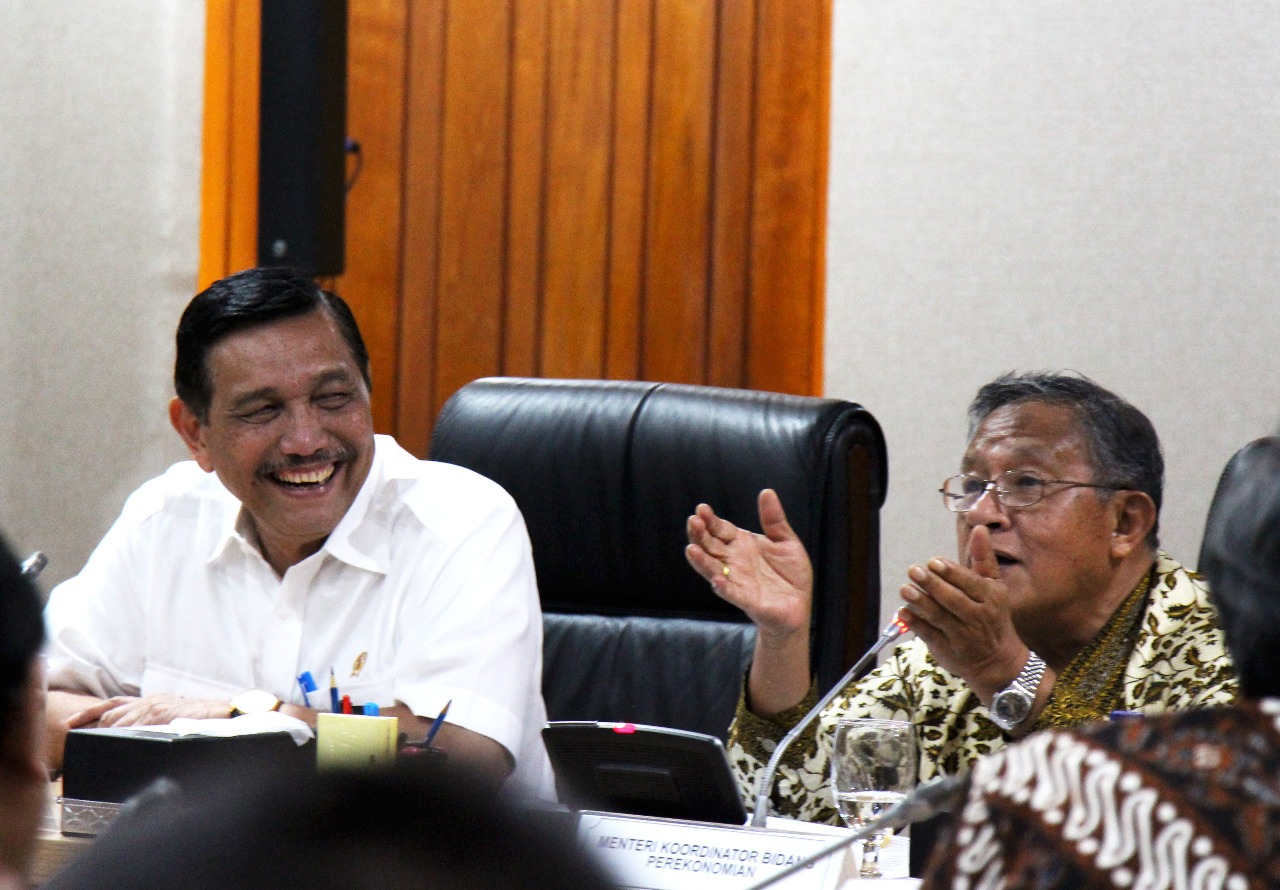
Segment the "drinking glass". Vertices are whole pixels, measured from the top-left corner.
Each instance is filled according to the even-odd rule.
[[[863,828],[904,797],[916,785],[918,764],[917,744],[912,724],[906,721],[874,719],[841,719],[836,726],[831,764],[831,779],[836,806],[847,825],[856,830]],[[864,878],[882,878],[878,854],[888,832],[879,832],[864,840],[860,876]]]

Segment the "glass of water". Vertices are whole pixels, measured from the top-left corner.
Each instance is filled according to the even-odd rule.
[[[916,785],[918,765],[917,742],[912,724],[906,721],[874,719],[842,719],[837,723],[830,766],[833,791],[836,806],[847,825],[856,830],[863,828],[903,798]],[[860,875],[864,878],[882,878],[879,866],[879,851],[888,832],[879,832],[864,841]]]

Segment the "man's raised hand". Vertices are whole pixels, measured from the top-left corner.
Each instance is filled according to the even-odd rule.
[[[742,609],[757,626],[764,642],[772,638],[788,637],[801,630],[808,634],[812,594],[812,568],[803,544],[789,524],[776,492],[765,488],[758,497],[758,508],[763,534],[749,532],[716,515],[710,506],[701,503],[687,521],[688,545],[684,553],[692,567],[709,582],[718,595]]]

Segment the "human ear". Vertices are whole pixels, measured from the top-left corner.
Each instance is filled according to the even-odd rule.
[[[1155,504],[1149,495],[1143,492],[1131,490],[1123,490],[1114,493],[1110,507],[1113,519],[1113,527],[1111,543],[1111,555],[1117,559],[1124,559],[1144,543],[1155,523],[1157,515]]]
[[[204,442],[204,426],[194,412],[179,397],[174,397],[169,404],[169,415],[171,424],[181,437],[191,453],[192,457],[205,472],[213,472],[213,466]]]

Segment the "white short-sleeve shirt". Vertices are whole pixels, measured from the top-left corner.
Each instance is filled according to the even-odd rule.
[[[236,528],[241,504],[211,475],[192,462],[181,462],[137,489],[80,574],[55,588],[46,609],[50,686],[99,696],[165,694],[226,699],[246,689],[264,688],[289,703],[305,703],[297,677],[308,670],[322,688],[310,697],[312,707],[328,707],[329,671],[354,704],[406,705],[418,716],[432,718],[450,701],[449,721],[500,742],[516,760],[513,782],[527,791],[552,797],[554,781],[540,733],[547,717],[541,692],[542,626],[530,544],[521,514],[510,496],[495,483],[461,467],[416,459],[387,436],[377,436],[370,474],[349,510],[320,551],[277,576],[259,552]]]

